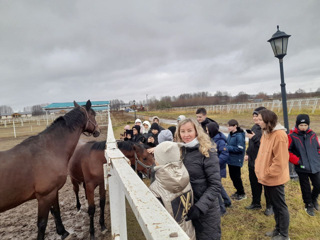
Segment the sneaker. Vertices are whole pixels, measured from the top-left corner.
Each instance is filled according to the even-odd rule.
[[[312,202],[315,210],[319,211],[319,205],[317,199],[313,200]]]
[[[257,210],[262,208],[260,204],[252,204],[246,207],[244,207],[248,210]]]
[[[289,237],[285,237],[279,234],[271,238],[271,240],[290,240],[290,238]]]
[[[269,216],[274,214],[273,207],[271,206],[269,207],[267,207],[264,213],[266,216]]]
[[[272,231],[267,232],[266,231],[265,236],[272,237],[280,235],[279,231],[275,229]]]
[[[236,199],[238,196],[237,192],[236,192],[230,196],[232,200],[233,199]]]
[[[224,204],[226,208],[231,208],[232,206],[232,204],[230,203],[226,203]]]
[[[305,208],[306,213],[310,216],[315,216],[314,211],[314,209],[313,204],[307,204]]]
[[[238,194],[237,198],[236,198],[233,200],[240,201],[248,198],[247,197],[245,194],[244,194]]]

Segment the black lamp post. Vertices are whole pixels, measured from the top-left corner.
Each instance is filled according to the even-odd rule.
[[[283,112],[284,124],[287,131],[288,134],[289,132],[288,114],[287,109],[286,89],[285,87],[286,85],[284,81],[283,60],[284,56],[287,54],[287,50],[288,40],[291,35],[287,35],[286,33],[279,30],[279,26],[277,26],[277,32],[273,34],[271,39],[267,41],[270,42],[275,57],[279,59],[280,68],[281,84],[280,83],[281,89]],[[296,178],[297,174],[295,173],[294,168],[292,164],[290,164],[290,177],[292,178]]]
[[[133,100],[134,110],[133,108],[134,111],[134,115],[136,121],[136,109],[135,100]]]

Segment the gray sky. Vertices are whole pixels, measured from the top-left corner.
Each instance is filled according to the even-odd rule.
[[[288,53],[284,60],[284,69],[287,92],[294,92],[300,88],[311,92],[320,87],[320,1],[282,0],[256,1],[242,0],[174,1],[170,0],[142,1],[80,1],[31,1],[0,1],[0,105],[9,105],[16,111],[28,106],[54,102],[121,99],[126,102],[130,100],[143,101],[146,97],[177,96],[183,93],[191,93],[206,91],[213,94],[217,91],[226,91],[233,95],[243,91],[254,94],[262,91],[268,93],[280,92],[280,78],[279,61],[274,56],[268,40],[277,31],[276,26],[280,25],[280,30],[292,35],[289,40]]]

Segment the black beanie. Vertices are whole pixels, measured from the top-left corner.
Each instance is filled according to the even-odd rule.
[[[208,129],[209,134],[210,138],[212,138],[218,134],[219,130],[219,125],[215,122],[211,122],[206,125],[206,126]]]
[[[266,109],[266,108],[262,106],[257,108],[253,111],[253,115],[257,115],[260,113],[258,112],[264,109]]]
[[[173,136],[175,136],[176,128],[176,126],[171,126],[167,128],[169,129],[167,130],[170,130]]]
[[[306,114],[300,114],[297,116],[296,123],[296,127],[298,127],[298,125],[304,123],[308,125],[309,127],[310,123],[310,119],[308,115]]]
[[[135,125],[131,128],[134,129],[134,127],[137,131],[139,135],[140,132],[140,126],[139,125]]]
[[[150,130],[151,128],[151,130],[154,129],[159,131],[160,133],[160,129],[158,124],[156,123],[152,123]]]

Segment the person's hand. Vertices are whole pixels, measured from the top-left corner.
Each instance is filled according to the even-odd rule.
[[[193,220],[195,220],[199,218],[201,213],[200,209],[194,205],[189,209],[189,210],[187,214],[187,216],[186,221]]]
[[[255,133],[253,131],[252,134],[247,133],[248,138],[251,139],[254,135],[255,137]]]
[[[154,154],[154,149],[156,148],[150,148],[146,150],[148,151],[147,152],[151,154]]]
[[[247,161],[248,161],[248,155],[245,155],[244,160]]]

